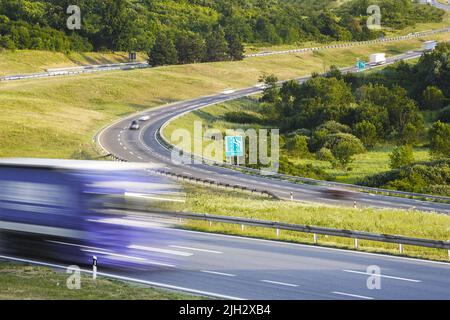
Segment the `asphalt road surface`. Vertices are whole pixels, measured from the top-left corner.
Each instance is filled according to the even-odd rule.
[[[151,235],[138,241],[132,245],[147,252],[164,252],[166,256],[174,261],[170,266],[156,268],[149,271],[109,271],[102,268],[101,257],[98,261],[98,271],[113,275],[122,279],[226,299],[260,299],[265,300],[288,299],[325,299],[360,300],[383,299],[450,299],[450,264],[383,255],[297,244],[255,239],[175,229],[166,229],[169,241],[158,245],[152,244]],[[123,218],[123,223],[128,223],[132,220],[142,221],[142,217],[131,217]]]
[[[230,184],[244,186],[262,191],[269,191],[283,199],[290,199],[291,192],[295,200],[329,204],[353,206],[355,201],[358,206],[385,208],[417,209],[427,211],[434,211],[449,214],[450,210],[450,204],[423,201],[363,193],[354,193],[351,197],[344,199],[334,199],[325,192],[326,187],[303,184],[296,184],[291,182],[272,179],[268,177],[251,175],[225,168],[203,164],[177,164],[172,161],[171,151],[165,148],[157,138],[157,132],[169,120],[184,113],[214,104],[255,94],[262,92],[261,85],[233,91],[231,90],[215,95],[176,103],[149,110],[123,119],[103,129],[96,138],[101,147],[108,152],[124,160],[136,162],[158,162],[168,171],[189,176],[217,181]],[[143,115],[147,115],[151,118],[141,126],[139,131],[129,130],[131,120],[136,119]],[[392,63],[401,60],[411,59],[420,56],[422,52],[411,52],[398,56],[389,58],[387,63]],[[354,67],[344,69],[344,71],[356,71]],[[298,78],[299,82],[306,81],[308,77]]]

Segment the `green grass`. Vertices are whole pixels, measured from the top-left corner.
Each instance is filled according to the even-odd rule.
[[[346,183],[354,183],[363,177],[391,170],[390,165],[389,167],[390,161],[389,155],[395,147],[393,146],[379,146],[365,153],[354,156],[354,161],[351,165],[351,170],[349,171],[332,168],[331,164],[329,162],[314,160],[316,159],[300,159],[290,158],[294,163],[305,164],[309,163],[321,168],[327,173],[331,175],[336,181]],[[415,161],[430,161],[429,149],[423,148],[414,148],[414,155]]]
[[[61,272],[56,272],[49,268],[43,267],[9,263],[0,263],[0,300],[161,300],[198,299],[201,297],[133,284],[101,277],[94,281],[86,275],[82,275],[81,282],[81,288],[78,290],[69,290],[66,285],[68,274]]]
[[[186,184],[187,202],[182,210],[193,212],[233,216],[306,225],[362,231],[440,240],[450,239],[450,216],[439,214],[413,211],[367,208],[355,208],[340,207],[274,200],[244,193],[221,190],[213,190]],[[195,221],[186,223],[185,228],[229,234],[237,234],[268,239],[274,239],[304,243],[312,243],[312,235],[310,234],[282,231],[280,237],[276,237],[275,230],[246,226],[243,233],[239,225],[213,223],[211,228],[208,223]],[[410,256],[441,260],[448,260],[447,250],[431,249],[404,245],[405,253]],[[398,254],[398,245],[362,240],[359,240],[360,250],[393,254]],[[327,246],[346,248],[353,248],[353,240],[346,238],[319,236],[319,244]]]

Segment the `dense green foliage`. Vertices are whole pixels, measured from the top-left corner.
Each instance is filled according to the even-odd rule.
[[[423,163],[418,163],[398,169],[368,177],[362,180],[359,184],[367,186],[384,188],[421,193],[438,194],[448,196],[450,196],[450,159],[439,160],[439,161]]]
[[[346,82],[350,84],[354,90],[364,84],[370,83],[377,84],[381,84],[389,88],[400,86],[406,90],[409,97],[415,100],[423,110],[438,110],[443,107],[450,104],[450,43],[438,43],[436,49],[423,55],[416,64],[410,64],[405,62],[401,62],[375,73],[362,73],[346,75],[344,77]]]
[[[427,6],[414,5],[408,0],[382,0],[377,1],[355,0],[341,7],[337,6],[337,0],[159,0],[46,0],[0,0],[0,47],[24,49],[41,49],[61,51],[75,50],[80,51],[94,50],[147,51],[152,48],[159,33],[163,32],[175,43],[182,47],[186,46],[180,35],[188,36],[199,48],[203,47],[202,41],[212,44],[212,40],[223,41],[216,38],[218,27],[223,30],[229,51],[227,55],[236,60],[241,54],[241,43],[268,43],[272,44],[293,43],[313,40],[323,42],[334,40],[365,40],[381,36],[380,31],[370,31],[366,26],[367,15],[366,10],[369,4],[375,2],[380,5],[383,17],[383,24],[392,28],[402,28],[420,22],[441,21],[443,11]],[[67,29],[66,22],[69,16],[66,12],[67,7],[74,4],[80,6],[82,22],[81,30],[72,31]],[[180,62],[187,61],[180,56]],[[216,56],[213,61],[222,59]]]
[[[393,169],[397,169],[404,166],[409,165],[414,162],[414,158],[413,149],[411,145],[402,145],[404,146],[399,146],[394,149],[390,155],[390,167]]]
[[[450,157],[450,125],[439,121],[435,122],[430,130],[430,149],[432,157],[437,159],[442,158]]]

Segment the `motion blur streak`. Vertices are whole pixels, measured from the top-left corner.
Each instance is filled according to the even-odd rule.
[[[17,257],[40,258],[72,265],[89,265],[95,253],[100,268],[147,270],[156,268],[173,267],[180,262],[182,255],[175,255],[168,250],[160,249],[183,240],[173,238],[167,230],[170,225],[166,220],[155,221],[144,213],[138,218],[130,218],[124,213],[130,209],[142,212],[160,211],[170,208],[173,203],[184,202],[184,194],[179,186],[161,177],[150,174],[148,170],[157,167],[156,165],[92,161],[37,159],[2,159],[0,163],[0,253]]]

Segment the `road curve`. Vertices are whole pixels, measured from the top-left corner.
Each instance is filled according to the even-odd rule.
[[[450,214],[450,204],[438,203],[363,193],[356,193],[352,199],[338,200],[324,196],[323,192],[325,187],[302,184],[272,179],[268,177],[250,175],[225,168],[203,164],[193,164],[186,165],[173,163],[171,159],[171,152],[162,145],[157,137],[157,133],[164,124],[171,119],[181,114],[214,104],[255,94],[262,92],[261,86],[252,87],[176,103],[151,109],[147,111],[127,117],[103,129],[96,137],[98,144],[107,152],[127,161],[142,162],[150,161],[159,163],[169,172],[207,179],[229,184],[245,186],[262,191],[269,191],[283,199],[290,199],[291,192],[295,200],[321,203],[335,205],[342,205],[353,206],[355,201],[360,206],[383,208],[416,209],[426,211],[433,211]],[[135,119],[144,114],[150,116],[150,120],[144,124],[140,131],[132,131],[128,129],[131,119]],[[388,63],[392,63],[400,60],[410,59],[420,56],[422,52],[411,52],[398,56],[389,58]],[[309,76],[297,79],[301,82],[307,80]],[[352,66],[343,71],[356,71]]]

